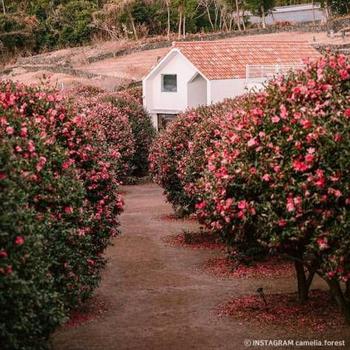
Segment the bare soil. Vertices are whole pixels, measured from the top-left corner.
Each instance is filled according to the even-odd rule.
[[[2,75],[0,72],[0,78],[13,80],[26,84],[39,84],[43,78],[47,78],[52,86],[61,89],[71,89],[78,86],[92,86],[101,88],[108,91],[113,91],[130,84],[140,82],[143,76],[145,76],[156,63],[162,57],[169,51],[169,46],[155,49],[142,49],[148,40],[132,41],[121,40],[117,41],[102,42],[87,46],[64,49],[29,57],[19,58],[15,64],[7,65]],[[329,38],[325,32],[308,32],[297,31],[293,32],[281,32],[269,34],[260,34],[248,35],[226,38],[220,40],[234,40],[238,41],[253,40],[304,40],[317,45],[344,45],[350,43],[350,36],[343,38],[339,37]],[[158,38],[148,39],[156,42]],[[170,46],[170,41],[163,44]]]
[[[194,221],[161,219],[172,213],[172,209],[165,201],[160,188],[153,184],[124,187],[126,207],[121,219],[122,234],[114,240],[114,245],[107,250],[109,262],[104,274],[100,288],[96,292],[95,298],[103,300],[107,310],[95,318],[74,327],[65,327],[56,332],[52,339],[54,350],[146,350],[228,349],[237,350],[248,348],[244,345],[244,339],[330,339],[345,340],[347,345],[344,349],[350,349],[350,332],[342,330],[328,330],[316,333],[306,327],[297,331],[289,331],[284,326],[272,325],[259,326],[251,322],[229,317],[217,317],[217,307],[237,297],[255,294],[258,287],[263,287],[266,294],[295,292],[295,281],[289,277],[270,278],[232,279],[219,278],[204,272],[201,268],[206,261],[223,253],[219,250],[195,250],[171,246],[163,241],[165,236],[179,233],[183,230],[194,230],[199,227]],[[319,280],[314,283],[313,288],[325,288]],[[259,349],[266,348],[259,345]]]

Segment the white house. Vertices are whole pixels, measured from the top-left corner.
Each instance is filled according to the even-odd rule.
[[[301,65],[305,58],[318,58],[319,54],[309,43],[302,41],[264,41],[256,40],[248,41],[227,40],[219,41],[176,42],[169,51],[143,79],[143,100],[145,109],[150,113],[155,129],[161,129],[167,122],[178,114],[189,108],[212,104],[221,101],[226,98],[244,94],[249,88],[257,86],[277,72]]]

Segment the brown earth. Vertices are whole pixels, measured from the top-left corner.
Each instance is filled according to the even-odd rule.
[[[97,43],[89,46],[64,49],[29,57],[19,58],[15,64],[6,65],[3,75],[0,71],[0,78],[9,79],[26,84],[39,84],[44,77],[53,86],[60,89],[69,89],[79,86],[92,86],[101,88],[108,91],[113,91],[140,81],[158,61],[162,57],[169,51],[169,47],[165,47],[154,49],[143,49],[145,42],[138,42],[122,40]],[[252,40],[304,40],[317,45],[342,45],[350,43],[350,36],[343,38],[338,36],[331,38],[324,32],[308,32],[297,31],[293,32],[281,32],[266,34],[243,35],[220,40],[237,40],[241,41]],[[170,42],[163,42],[165,46],[170,46]]]
[[[313,333],[308,329],[301,329],[297,332],[274,326],[259,327],[248,322],[217,316],[217,306],[233,297],[248,294],[254,294],[258,287],[263,287],[266,293],[291,292],[295,291],[295,281],[287,277],[274,278],[232,279],[218,278],[204,272],[202,267],[208,259],[218,256],[219,251],[185,249],[168,245],[163,240],[164,236],[177,234],[185,229],[193,230],[197,228],[196,222],[183,220],[163,220],[165,216],[172,213],[171,207],[165,202],[160,188],[153,184],[124,186],[126,205],[125,211],[121,218],[122,234],[114,240],[114,245],[107,250],[109,262],[104,274],[100,288],[96,291],[96,298],[103,300],[107,310],[96,318],[74,327],[66,327],[56,332],[52,339],[55,350],[145,350],[230,349],[234,350],[247,349],[244,343],[244,339],[330,339],[345,340],[347,345],[343,349],[350,349],[350,332],[329,330],[321,334]],[[319,280],[314,283],[313,288],[324,288],[323,283]],[[289,349],[289,347],[272,347],[276,349]],[[335,347],[323,347],[323,349],[330,349]],[[258,349],[266,349],[262,345]]]

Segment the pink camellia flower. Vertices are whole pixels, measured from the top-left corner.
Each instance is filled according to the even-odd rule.
[[[91,266],[95,265],[95,261],[91,259],[87,259],[87,263]]]
[[[323,177],[321,177],[317,179],[314,183],[316,187],[323,188],[325,185],[325,178]]]
[[[2,249],[1,251],[0,249],[0,258],[6,258],[8,255],[6,251],[7,250]]]
[[[336,142],[340,142],[342,139],[342,135],[338,133],[336,133],[334,137],[334,141]]]
[[[333,271],[329,272],[328,271],[327,275],[329,279],[333,279],[336,275],[337,274]]]
[[[14,131],[14,128],[9,126],[9,127],[6,128],[6,133],[9,135],[13,135]]]
[[[247,142],[248,147],[253,147],[257,145],[257,142],[255,138],[251,138],[248,142],[248,144]]]
[[[284,104],[283,103],[280,107],[280,116],[282,119],[286,119],[286,118],[288,115],[287,109],[286,108]]]
[[[302,116],[303,115],[299,112],[295,112],[294,114],[294,118],[296,119],[300,119]]]
[[[312,127],[312,125],[311,121],[307,119],[304,119],[300,121],[301,126],[302,125],[304,129],[308,129]]]
[[[28,150],[31,154],[32,153],[35,151],[35,146],[33,141],[31,140],[29,140],[28,145]]]
[[[331,176],[329,177],[332,182],[338,182],[340,180],[340,176],[338,175],[333,175],[335,176]]]
[[[273,167],[273,169],[275,173],[279,173],[281,171],[281,167],[278,165],[277,165]]]
[[[285,227],[287,225],[287,221],[285,219],[281,219],[278,221],[278,225],[281,227]]]
[[[338,198],[342,196],[342,192],[340,190],[332,188],[329,188],[328,191],[329,194],[333,194],[336,198]]]
[[[257,169],[255,167],[251,167],[249,170],[249,172],[253,175],[255,175],[257,173]]]
[[[302,197],[300,196],[295,196],[293,200],[295,205],[300,206],[302,203]]]
[[[350,108],[349,108],[345,110],[344,114],[345,116],[350,118]]]
[[[233,202],[233,198],[230,198],[226,199],[225,205],[225,209],[229,209],[231,206]]]
[[[311,164],[314,162],[314,158],[315,158],[313,154],[307,154],[305,157],[305,159],[306,163]]]
[[[265,182],[269,182],[271,180],[271,176],[268,174],[264,174],[262,178],[262,180],[267,181]]]
[[[293,198],[289,198],[287,199],[286,208],[288,212],[292,212],[295,211],[295,207],[294,203]]]
[[[15,244],[19,246],[23,245],[25,241],[24,237],[22,236],[17,236],[15,240]]]
[[[4,172],[0,172],[0,180],[3,180],[7,178],[7,176]]]
[[[64,208],[64,212],[67,214],[72,214],[73,212],[73,208],[70,206],[68,206]]]
[[[37,162],[36,168],[37,172],[40,172],[43,168],[45,165],[47,161],[48,160],[44,157],[42,155],[39,159],[38,164]]]
[[[280,120],[281,119],[277,116],[273,116],[271,119],[273,123],[278,123]]]
[[[237,218],[241,219],[241,220],[245,219],[245,215],[243,211],[241,209],[237,214]]]
[[[323,238],[318,238],[316,242],[317,242],[318,246],[321,251],[329,248],[328,241],[326,237],[321,237]]]
[[[20,136],[24,138],[27,137],[28,134],[27,129],[26,127],[23,127],[20,132]]]
[[[72,164],[74,164],[75,161],[73,159],[69,159],[62,164],[62,168],[65,170],[69,168]]]
[[[296,149],[299,150],[302,148],[302,145],[300,141],[296,141],[295,144],[294,143]]]
[[[346,80],[349,79],[350,76],[347,70],[343,69],[345,70],[341,70],[339,73],[342,80]]]
[[[17,145],[15,148],[15,151],[19,153],[23,151],[21,147],[22,146]]]
[[[294,161],[293,162],[293,166],[294,170],[301,172],[303,172],[307,170],[308,168],[308,166],[304,163],[297,160],[296,160]]]
[[[243,210],[243,209],[247,208],[247,204],[246,200],[242,200],[238,202],[238,208]]]

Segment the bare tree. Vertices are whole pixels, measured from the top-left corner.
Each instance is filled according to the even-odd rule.
[[[241,27],[240,12],[239,0],[235,0],[236,9],[237,25],[239,31],[241,31]]]
[[[171,29],[170,24],[171,26],[170,17],[170,10],[171,0],[164,0],[166,6],[167,12],[167,36],[169,40],[170,38],[170,31]]]

